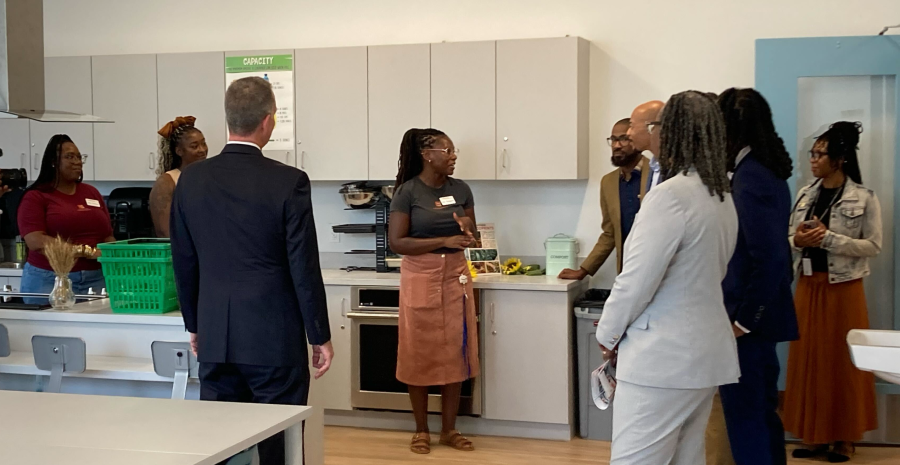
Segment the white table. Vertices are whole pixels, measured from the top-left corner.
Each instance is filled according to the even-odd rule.
[[[33,463],[10,460],[14,457],[25,457],[36,450],[45,450],[45,454],[67,457],[65,462],[50,460],[35,463],[80,463],[78,458],[83,457],[93,465],[128,463],[154,465],[213,465],[281,431],[285,431],[287,464],[301,465],[303,455],[303,423],[307,421],[307,439],[314,448],[321,447],[322,427],[322,413],[311,407],[228,403],[159,399],[0,391],[0,463]],[[322,465],[322,456],[316,452],[315,457],[307,456],[307,465]]]

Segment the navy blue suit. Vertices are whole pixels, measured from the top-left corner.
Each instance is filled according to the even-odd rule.
[[[787,234],[792,205],[788,184],[755,159],[751,151],[736,168],[732,180],[732,193],[739,220],[738,241],[723,284],[725,305],[731,319],[751,332],[737,339],[741,376],[739,383],[720,387],[720,391],[732,452],[737,465],[785,465],[786,457],[783,425],[777,413],[778,401],[777,383],[780,371],[775,343],[798,339],[798,329],[791,288],[793,280],[792,257]]]
[[[171,212],[170,231],[175,278],[185,326],[189,332],[197,334],[202,400],[305,405],[308,396],[309,374],[307,344],[321,345],[331,340],[324,286],[321,274],[308,177],[301,171],[264,157],[258,148],[245,145],[227,144],[220,155],[191,165],[182,174],[175,190]],[[277,435],[259,445],[261,464],[284,463],[284,435]]]

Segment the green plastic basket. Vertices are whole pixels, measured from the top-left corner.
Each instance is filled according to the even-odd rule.
[[[98,245],[102,255],[97,259],[102,265],[111,306],[114,313],[151,314],[160,314],[179,310],[169,239],[134,239]]]

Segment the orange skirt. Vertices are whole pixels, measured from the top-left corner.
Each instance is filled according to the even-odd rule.
[[[825,444],[841,441],[855,442],[861,440],[864,433],[877,428],[874,375],[858,370],[852,363],[846,340],[847,333],[853,329],[867,329],[869,325],[867,307],[862,279],[838,284],[829,284],[827,273],[816,273],[812,276],[801,276],[795,295],[795,304],[801,339],[791,343],[788,363],[784,418],[785,429],[807,444]]]
[[[464,254],[460,252],[449,254],[427,254],[416,256],[404,256],[401,267],[399,318],[398,326],[399,336],[398,357],[396,378],[406,384],[416,386],[436,386],[462,382],[479,374],[479,365],[476,314],[472,279]],[[461,283],[460,276],[466,276],[465,284]]]

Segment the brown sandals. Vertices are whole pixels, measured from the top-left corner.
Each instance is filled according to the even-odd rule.
[[[458,430],[453,430],[446,434],[441,433],[440,444],[448,446],[460,451],[474,451],[475,449],[473,444],[470,440],[463,436],[461,434]]]
[[[413,437],[411,441],[410,448],[411,452],[418,454],[429,454],[431,450],[430,447],[430,437],[429,433],[416,433]]]

